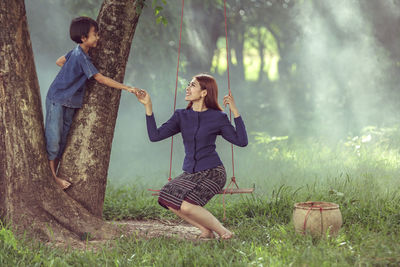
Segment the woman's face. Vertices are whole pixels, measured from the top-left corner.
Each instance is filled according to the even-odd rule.
[[[199,83],[196,78],[193,78],[189,83],[186,89],[186,93],[185,100],[194,102],[201,99],[203,96],[204,98],[207,93],[207,91],[206,90],[202,90]]]

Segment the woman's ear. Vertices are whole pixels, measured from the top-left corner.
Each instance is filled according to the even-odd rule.
[[[204,97],[207,95],[207,90],[202,90],[201,92],[201,96]]]

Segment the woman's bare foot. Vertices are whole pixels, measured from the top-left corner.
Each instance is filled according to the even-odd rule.
[[[196,238],[201,239],[214,239],[215,237],[214,233],[211,231],[206,231],[208,232],[203,232]]]
[[[54,177],[57,184],[64,190],[70,187],[71,185],[71,183],[63,179],[56,177]]]
[[[234,233],[233,233],[229,231],[225,232],[224,234],[220,235],[220,237],[222,240],[226,240],[230,239],[234,237]]]

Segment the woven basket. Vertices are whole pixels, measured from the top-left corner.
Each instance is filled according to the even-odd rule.
[[[303,234],[310,234],[315,237],[320,237],[325,235],[328,230],[331,236],[336,236],[342,225],[342,216],[338,204],[326,202],[301,202],[294,205],[293,217],[293,221],[296,232]]]

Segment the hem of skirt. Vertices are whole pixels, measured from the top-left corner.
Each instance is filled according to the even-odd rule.
[[[159,205],[165,208],[166,209],[170,209],[167,207],[170,207],[176,210],[180,210],[180,206],[178,206],[174,204],[163,199],[160,199],[159,197],[158,201]]]
[[[170,207],[176,210],[180,210],[180,206],[178,206],[174,204],[163,199],[158,199],[158,204],[166,209],[170,209],[167,207]],[[188,198],[186,198],[183,200],[191,204],[199,206],[203,206],[193,200]]]
[[[199,206],[203,206],[193,200],[188,198],[186,198],[183,200],[191,204]]]

